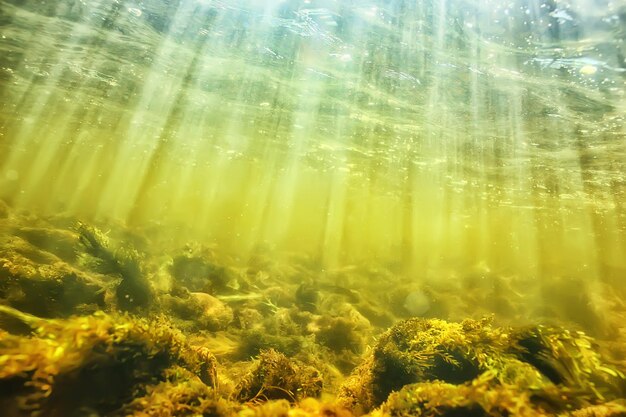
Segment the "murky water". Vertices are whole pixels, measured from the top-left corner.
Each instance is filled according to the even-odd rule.
[[[232,268],[245,268],[261,282],[267,272],[255,265],[262,256],[290,266],[272,272],[290,286],[310,279],[334,296],[343,291],[368,292],[395,316],[427,315],[452,320],[491,312],[521,324],[532,318],[556,317],[576,323],[589,332],[603,333],[602,317],[617,308],[608,295],[623,293],[626,265],[626,1],[582,0],[555,1],[437,0],[420,1],[242,0],[47,1],[3,0],[0,5],[0,196],[12,210],[38,217],[59,216],[128,229],[150,242],[143,249],[152,256],[161,250],[171,254],[190,242],[214,248]],[[153,285],[167,288],[156,260]]]

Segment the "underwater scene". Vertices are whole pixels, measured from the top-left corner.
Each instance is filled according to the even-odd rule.
[[[0,415],[8,417],[202,416],[215,417],[435,417],[626,416],[626,0],[0,0]]]

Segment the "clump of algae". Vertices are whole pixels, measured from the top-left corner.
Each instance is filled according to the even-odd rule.
[[[112,250],[109,246],[109,242],[106,236],[96,228],[80,223],[78,227],[79,239],[89,257],[89,262],[91,267],[101,273],[118,276],[120,281],[116,289],[117,306],[123,310],[130,311],[149,307],[153,300],[153,292],[150,284],[142,272],[140,256],[136,250],[127,248]]]
[[[517,329],[492,326],[490,320],[468,320],[458,323],[452,323],[441,320],[416,318],[400,322],[383,334],[369,356],[343,384],[339,397],[339,403],[359,414],[376,410],[375,415],[403,416],[408,415],[432,416],[447,415],[491,416],[512,415],[558,415],[584,409],[624,398],[626,380],[620,371],[603,360],[593,347],[592,339],[582,333],[540,326]],[[611,403],[614,409],[621,409],[619,405]]]
[[[206,347],[193,345],[165,319],[143,319],[123,314],[98,313],[88,316],[65,319],[41,319],[2,305],[0,314],[22,324],[16,331],[14,326],[0,332],[0,406],[14,416],[62,416],[84,410],[115,416],[129,415],[190,416],[194,415],[261,417],[349,416],[369,412],[372,417],[445,416],[618,416],[626,413],[622,402],[625,384],[623,375],[600,357],[593,348],[592,340],[581,333],[539,326],[521,329],[494,327],[486,320],[451,323],[440,320],[412,319],[401,322],[383,334],[371,352],[343,386],[337,402],[321,402],[310,397],[320,397],[323,381],[316,369],[273,350],[262,351],[233,391],[220,390],[217,372],[218,362]]]
[[[217,382],[215,358],[207,350],[190,346],[181,333],[170,326],[166,320],[146,320],[123,315],[110,315],[100,312],[93,315],[60,320],[38,318],[5,306],[0,306],[0,313],[21,322],[32,331],[27,335],[4,332],[0,341],[0,402],[5,410],[11,410],[10,415],[36,415],[65,416],[82,407],[90,407],[102,412],[111,412],[136,396],[143,396],[146,391],[146,386],[171,380],[171,367],[182,367],[188,374],[188,379],[196,379],[208,387],[214,387]]]
[[[265,401],[274,399],[285,399],[293,402],[310,397],[320,397],[324,385],[319,371],[298,361],[289,359],[283,354],[272,349],[261,352],[256,364],[250,373],[244,377],[236,389],[236,398],[241,401]]]

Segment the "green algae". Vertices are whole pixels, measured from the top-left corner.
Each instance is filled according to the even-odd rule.
[[[96,413],[100,415],[227,416],[308,416],[323,413],[344,416],[368,414],[372,416],[500,416],[504,415],[587,416],[617,416],[624,412],[625,385],[622,339],[595,340],[572,323],[497,324],[494,318],[451,320],[424,317],[399,320],[405,312],[385,303],[376,287],[362,286],[358,292],[322,282],[309,287],[315,294],[314,310],[302,293],[301,276],[315,276],[315,265],[295,262],[292,266],[256,259],[248,270],[213,251],[194,252],[194,263],[235,274],[243,292],[222,286],[194,287],[200,281],[213,282],[211,275],[196,274],[194,281],[181,280],[171,265],[182,256],[179,249],[167,254],[144,243],[142,253],[120,237],[142,234],[138,231],[74,221],[37,218],[32,228],[33,216],[10,211],[3,224],[0,246],[0,363],[1,406],[15,416],[70,415],[74,413]],[[148,304],[125,303],[123,281],[137,281],[150,296]],[[343,282],[362,278],[362,270],[341,271]],[[447,290],[431,285],[427,291],[434,300]],[[112,239],[99,231],[109,228]],[[379,321],[382,310],[388,318]]]

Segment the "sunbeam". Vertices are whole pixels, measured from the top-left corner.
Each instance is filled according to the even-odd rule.
[[[143,332],[169,348],[167,355],[148,343],[133,361],[136,375],[150,374],[140,358],[167,358],[168,365],[144,379],[172,384],[186,369],[185,384],[203,390],[231,390],[224,398],[252,407],[268,399],[298,403],[317,381],[303,387],[282,376],[255,391],[242,383],[242,363],[255,356],[286,370],[287,357],[305,357],[322,370],[331,390],[355,416],[377,409],[378,415],[509,416],[624,415],[585,410],[614,400],[622,414],[626,371],[626,105],[626,0],[0,0],[0,410],[4,407],[2,390],[12,390],[18,377],[4,373],[3,336],[34,335],[46,328],[60,341],[53,319],[62,318],[79,331],[87,314],[124,311],[123,327],[99,331],[123,341],[122,328],[144,328],[136,316],[159,320],[168,315],[193,340],[189,348],[168,331]],[[143,389],[144,380],[128,384],[110,405],[106,398],[32,415],[123,415],[137,392],[158,397],[158,388]],[[391,412],[423,397],[418,385],[425,381],[456,399],[477,401],[450,414],[432,403]],[[47,389],[54,383],[42,377],[38,401],[50,397],[49,410],[74,395]],[[211,350],[228,370],[223,381],[196,370],[214,361]],[[602,365],[583,332],[597,338],[613,364]],[[319,406],[301,416],[353,416]],[[454,345],[422,346],[423,339],[453,337]],[[250,414],[240,407],[240,416],[292,416],[291,411]],[[40,368],[15,366],[20,379]],[[496,397],[510,408],[487,407],[484,402]],[[537,326],[527,333],[505,330],[507,326]],[[521,376],[509,371],[522,362],[530,368]],[[339,392],[339,384],[360,363],[360,368]],[[410,353],[410,367],[394,369]],[[88,366],[75,373],[96,378]],[[399,349],[399,354],[385,363],[382,357]],[[490,357],[495,352],[517,357],[505,359]],[[55,344],[59,358],[68,346]],[[210,402],[194,401],[194,411]],[[294,374],[310,370],[294,365]]]

